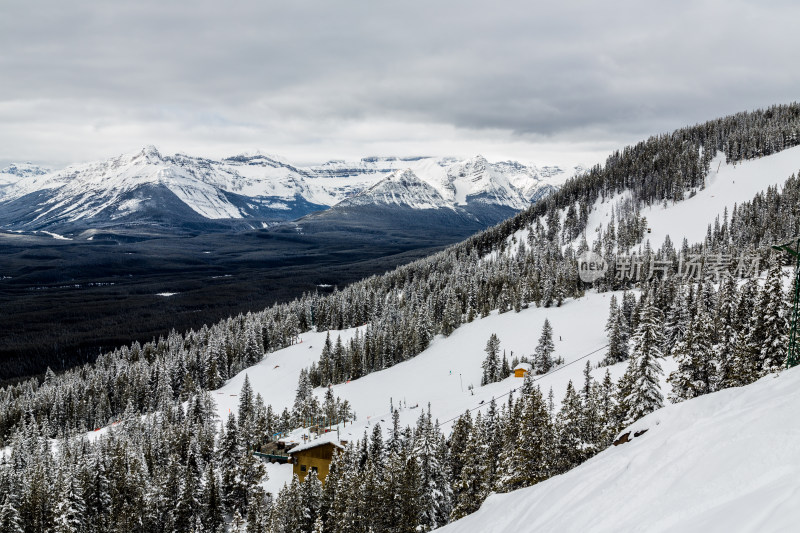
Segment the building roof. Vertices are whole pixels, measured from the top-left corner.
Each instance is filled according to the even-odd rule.
[[[520,363],[514,368],[515,372],[517,370],[521,370],[530,371],[532,368],[531,364],[527,363]]]
[[[330,444],[340,449],[344,449],[344,446],[336,439],[322,437],[318,439],[314,439],[307,442],[299,445],[291,449],[286,452],[290,455],[311,449],[328,444]]]

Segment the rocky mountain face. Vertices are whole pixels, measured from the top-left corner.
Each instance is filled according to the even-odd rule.
[[[491,224],[543,197],[570,175],[556,166],[540,168],[513,161],[490,163],[482,155],[467,159],[420,157],[416,158],[370,157],[353,162],[335,161],[308,167],[295,166],[282,158],[257,152],[216,160],[179,154],[166,156],[150,145],[137,152],[52,172],[32,165],[13,165],[0,172],[0,229],[16,231],[48,231],[78,235],[83,231],[100,229],[204,231],[263,228],[334,208],[351,213],[354,208],[379,208],[408,209],[420,213],[444,209],[447,213],[481,218]]]

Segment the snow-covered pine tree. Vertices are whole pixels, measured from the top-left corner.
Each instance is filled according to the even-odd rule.
[[[733,360],[731,364],[731,374],[729,378],[729,386],[739,386],[749,384],[758,378],[761,366],[760,348],[757,325],[761,320],[758,302],[759,298],[758,281],[754,278],[744,284],[740,292],[737,304],[737,334],[733,350]]]
[[[761,291],[759,301],[759,315],[755,328],[756,340],[761,348],[760,353],[760,375],[778,371],[786,366],[788,340],[789,316],[787,301],[783,286],[783,273],[779,259],[776,255],[771,262],[764,285]]]
[[[294,423],[293,427],[305,426],[310,425],[312,417],[315,411],[314,406],[315,398],[313,394],[313,388],[306,370],[302,369],[299,376],[293,408],[292,414],[294,419]]]
[[[737,282],[727,271],[723,277],[718,295],[715,323],[717,331],[717,344],[715,348],[715,356],[718,366],[718,388],[721,389],[733,386],[733,368],[734,352],[737,336],[736,322]]]
[[[612,294],[610,304],[609,317],[607,321],[606,328],[609,344],[607,352],[602,362],[602,366],[609,366],[628,359],[628,345],[625,332],[626,323],[618,306],[616,296]]]
[[[617,390],[615,385],[611,378],[609,370],[607,368],[603,381],[600,386],[600,392],[597,403],[598,407],[598,416],[601,429],[599,444],[599,451],[611,445],[615,436],[618,427],[616,413],[617,408],[616,401]]]
[[[216,531],[223,523],[223,507],[222,500],[219,488],[219,481],[211,461],[206,467],[200,501],[201,510],[200,515],[203,525],[206,531]]]
[[[446,458],[443,437],[440,432],[438,426],[433,424],[430,411],[420,414],[414,434],[413,455],[416,462],[420,480],[419,493],[420,515],[419,531],[431,531],[446,524],[452,507],[451,502],[451,491],[448,481]]]
[[[482,365],[483,371],[481,385],[492,383],[497,381],[501,371],[501,364],[498,355],[499,353],[500,341],[496,334],[492,333],[488,340],[484,350],[487,355]]]
[[[669,375],[668,380],[672,387],[669,399],[674,403],[694,398],[712,392],[716,390],[718,381],[713,342],[714,331],[712,319],[705,307],[705,300],[699,297],[696,301],[698,308],[693,318],[689,329],[684,338],[674,350],[674,356],[679,367]]]
[[[602,429],[602,423],[600,419],[599,405],[601,393],[599,384],[593,378],[591,374],[592,366],[588,360],[584,369],[584,384],[580,395],[582,406],[582,439],[586,444],[585,450],[587,458],[592,456],[602,449],[600,444]]]
[[[473,422],[469,411],[468,410],[454,422],[449,444],[450,454],[449,453],[450,467],[450,482],[453,487],[456,482],[460,477],[464,464],[463,460],[468,443],[470,434],[472,433]]]
[[[553,354],[555,350],[555,346],[553,342],[553,331],[548,319],[545,319],[539,340],[534,352],[534,369],[537,374],[543,374],[549,372],[554,363]]]
[[[320,516],[320,502],[322,494],[322,485],[315,472],[308,472],[304,480],[300,485],[299,494],[300,511],[299,515],[299,531],[311,531],[315,523]]]
[[[56,489],[58,493],[59,500],[55,507],[54,518],[54,533],[78,533],[82,532],[84,527],[85,511],[84,501],[82,496],[75,486],[72,472],[61,474],[61,478]]]
[[[253,390],[249,380],[249,375],[245,373],[245,379],[239,394],[239,419],[240,423],[251,419],[253,412]]]
[[[285,485],[280,491],[273,506],[270,518],[270,532],[279,533],[292,533],[297,531],[301,531],[301,512],[300,483],[298,477],[294,475],[289,485]]]
[[[517,402],[521,407],[516,434],[508,436],[514,444],[506,444],[500,475],[497,484],[497,489],[502,492],[510,491],[537,483],[550,477],[554,471],[554,429],[541,391],[537,386],[531,393],[520,397]]]
[[[454,498],[451,520],[456,520],[476,511],[489,493],[490,488],[486,483],[486,462],[484,458],[487,453],[491,453],[483,437],[483,423],[480,411],[476,417],[465,448],[460,460],[463,465],[460,474],[453,487]]]
[[[628,410],[623,424],[627,425],[663,406],[663,396],[660,390],[660,378],[663,372],[659,361],[662,357],[661,346],[663,345],[662,324],[660,312],[652,302],[652,294],[647,296],[638,321],[638,325],[633,340],[632,364],[629,368],[632,372],[630,379],[630,392],[625,400]]]
[[[555,420],[555,430],[557,437],[554,470],[559,473],[566,472],[586,459],[587,444],[584,440],[584,428],[585,422],[581,400],[570,379],[567,385],[566,393]]]
[[[666,314],[664,329],[665,330],[663,351],[665,355],[671,355],[675,349],[683,340],[689,329],[690,321],[690,315],[685,294],[685,287],[681,284],[675,288],[675,294],[669,309]]]
[[[18,511],[9,498],[5,498],[2,504],[0,504],[0,531],[11,533],[24,533],[22,522]]]
[[[239,464],[245,452],[240,442],[238,428],[235,415],[231,412],[228,417],[224,430],[220,435],[217,453],[221,476],[221,483],[220,490],[225,506],[232,507],[237,504],[237,495],[239,486],[238,471]]]

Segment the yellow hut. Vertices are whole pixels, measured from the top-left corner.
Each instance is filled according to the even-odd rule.
[[[524,378],[526,374],[530,372],[532,368],[530,364],[526,363],[521,363],[515,367],[514,372],[514,377],[520,378]]]
[[[293,471],[302,483],[309,472],[316,472],[317,476],[323,484],[328,474],[330,466],[335,450],[343,448],[344,441],[340,442],[327,439],[317,439],[297,446],[286,452],[291,456],[293,465]]]

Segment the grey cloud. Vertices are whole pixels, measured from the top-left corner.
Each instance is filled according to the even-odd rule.
[[[34,3],[6,0],[0,10],[0,159],[39,154],[39,159],[95,156],[96,152],[143,140],[199,147],[243,143],[325,151],[349,141],[341,137],[360,123],[383,142],[400,141],[397,124],[427,125],[439,133],[446,127],[472,141],[484,134],[488,145],[506,141],[580,143],[602,137],[609,143],[637,141],[640,137],[733,112],[795,99],[800,80],[795,58],[800,38],[794,26],[800,15],[796,2],[631,2],[479,2],[471,1],[341,2],[319,1],[274,2],[210,1],[66,2],[53,0]]]

